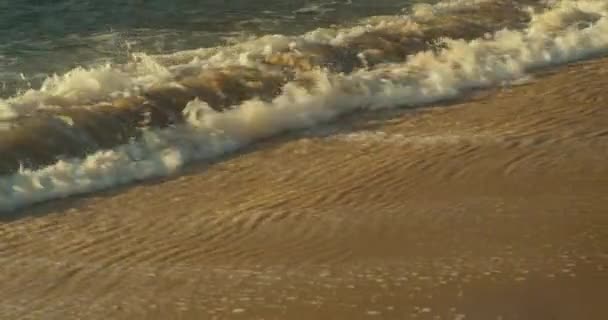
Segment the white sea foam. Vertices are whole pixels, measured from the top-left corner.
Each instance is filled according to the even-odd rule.
[[[492,2],[492,0],[451,0],[447,1],[443,1],[433,5],[424,3],[420,3],[413,5],[412,10],[413,15],[417,17],[425,18],[429,18],[439,13],[443,13],[465,9],[478,6],[484,3]]]
[[[334,74],[324,70],[312,70],[309,75],[316,80],[316,87],[311,91],[292,83],[286,85],[282,94],[269,102],[254,100],[245,101],[237,108],[223,112],[215,112],[205,103],[197,100],[190,102],[185,110],[187,123],[174,128],[148,131],[140,140],[108,150],[100,151],[85,158],[62,161],[39,170],[25,170],[0,178],[0,210],[9,210],[45,200],[97,190],[152,177],[171,174],[187,163],[197,160],[210,159],[235,150],[256,140],[288,130],[304,128],[330,121],[340,115],[363,109],[376,109],[415,106],[457,96],[465,90],[476,87],[486,87],[522,78],[532,68],[558,64],[608,52],[608,8],[606,2],[594,0],[573,1],[563,0],[544,13],[535,13],[527,29],[521,30],[502,30],[491,36],[471,41],[446,40],[447,47],[440,52],[422,52],[412,56],[404,63],[385,65],[369,70],[361,70],[348,74]],[[66,94],[76,100],[97,99],[111,91],[123,91],[146,82],[139,79],[149,77],[160,79],[140,71],[138,78],[123,79],[122,74],[114,75],[110,69],[94,75],[95,80],[72,81],[67,74],[62,80],[52,79],[45,89]],[[572,15],[583,17],[595,16],[582,27],[573,20]],[[5,101],[0,104],[0,114],[10,114],[13,107]],[[205,63],[222,60],[211,54]],[[157,66],[160,74],[173,67]],[[74,71],[73,77],[80,77],[79,71]]]

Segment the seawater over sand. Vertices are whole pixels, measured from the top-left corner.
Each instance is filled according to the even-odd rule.
[[[378,16],[355,20],[339,26],[316,29],[300,35],[270,35],[239,41],[232,45],[191,50],[162,55],[132,54],[130,62],[91,68],[77,68],[65,74],[46,79],[40,89],[32,89],[0,101],[1,128],[0,147],[3,156],[0,160],[0,210],[10,210],[45,200],[102,189],[130,182],[173,173],[187,163],[216,157],[238,149],[260,139],[295,129],[309,128],[358,111],[418,106],[458,96],[472,89],[503,85],[526,78],[527,72],[535,68],[554,65],[605,53],[608,48],[608,4],[604,1],[486,1],[455,1],[415,5],[403,14]]]
[[[592,27],[600,25],[602,3],[574,2],[534,18],[505,2],[483,7],[479,1],[472,11],[462,10],[450,20],[438,8],[418,7],[418,26],[403,29],[394,15],[340,27],[343,31],[375,21],[395,21],[372,33],[340,35],[329,33],[329,47],[319,44],[325,31],[309,37],[278,38],[279,47],[262,48],[275,37],[237,43],[235,47],[199,50],[166,55],[140,55],[130,64],[78,71],[50,80],[42,92],[34,91],[7,101],[23,114],[11,110],[13,133],[40,132],[70,143],[71,148],[41,143],[30,149],[18,147],[38,141],[36,135],[9,141],[20,154],[2,160],[30,158],[14,176],[2,175],[3,209],[21,207],[12,213],[0,213],[0,319],[447,319],[451,320],[572,319],[604,320],[608,311],[608,214],[608,119],[608,60]],[[213,165],[194,165],[167,179],[117,188],[118,183],[132,181],[134,171],[125,169],[121,178],[115,165],[134,166],[132,162],[149,160],[166,148],[178,156],[200,151]],[[29,206],[40,199],[41,190],[65,190],[64,195],[100,188],[102,181],[111,190]],[[80,159],[84,145],[90,159],[55,164],[56,153]],[[425,109],[397,108],[392,104],[398,100],[416,99]],[[440,44],[424,40],[441,35],[469,40]],[[226,151],[227,141],[243,151],[213,159]],[[592,60],[556,65],[594,52]],[[490,35],[505,26],[521,31]],[[6,162],[2,172],[15,173],[11,160]],[[486,21],[503,21],[488,32]],[[157,174],[160,166],[149,166],[144,173]],[[133,142],[131,147],[118,147],[125,138]],[[546,4],[527,2],[541,11]],[[292,133],[277,129],[308,128]],[[361,52],[366,60],[349,59]],[[414,37],[406,35],[428,25]],[[25,168],[44,168],[37,174]],[[123,151],[130,157],[116,158]],[[488,88],[471,92],[470,87]]]
[[[606,92],[608,61],[604,58],[546,70],[524,85],[487,90],[440,108],[428,108],[418,112],[396,111],[359,113],[322,128],[277,137],[209,166],[196,166],[160,183],[144,183],[84,197],[73,197],[20,210],[15,216],[0,215],[0,284],[0,316],[4,319],[215,319],[576,319],[603,320],[608,312],[604,301],[608,291],[608,215],[608,170],[604,163],[608,156]]]

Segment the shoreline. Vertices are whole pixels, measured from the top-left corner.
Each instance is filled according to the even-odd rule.
[[[608,310],[602,298],[608,294],[608,168],[607,92],[608,57],[559,67],[553,72],[536,75],[528,84],[479,92],[469,99],[444,106],[352,118],[326,127],[329,134],[273,138],[213,164],[190,166],[183,174],[155,183],[137,184],[123,189],[46,203],[20,211],[20,218],[0,222],[0,256],[5,272],[1,274],[0,317],[7,319],[135,318],[158,319],[375,319],[604,319]]]

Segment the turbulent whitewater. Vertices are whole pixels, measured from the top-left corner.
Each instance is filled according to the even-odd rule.
[[[397,15],[374,16],[315,29],[299,35],[274,34],[232,41],[225,45],[161,54],[131,53],[129,61],[88,68],[82,67],[45,79],[39,88],[30,89],[0,100],[0,211],[12,210],[41,201],[92,191],[173,173],[188,163],[217,157],[262,139],[290,130],[301,129],[336,120],[339,116],[363,111],[419,106],[454,97],[473,89],[507,85],[528,78],[531,70],[608,53],[608,2],[596,0],[568,1],[453,0],[430,4],[415,4]],[[320,6],[301,9],[316,11],[328,8]]]

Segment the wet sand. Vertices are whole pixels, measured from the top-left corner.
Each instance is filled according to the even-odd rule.
[[[471,94],[463,100],[420,109],[370,113],[341,119],[329,126],[272,139],[213,163],[197,165],[172,178],[39,205],[2,218],[0,225],[0,319],[474,319],[605,319],[608,315],[608,168],[608,59],[597,59],[537,73],[530,83]]]

